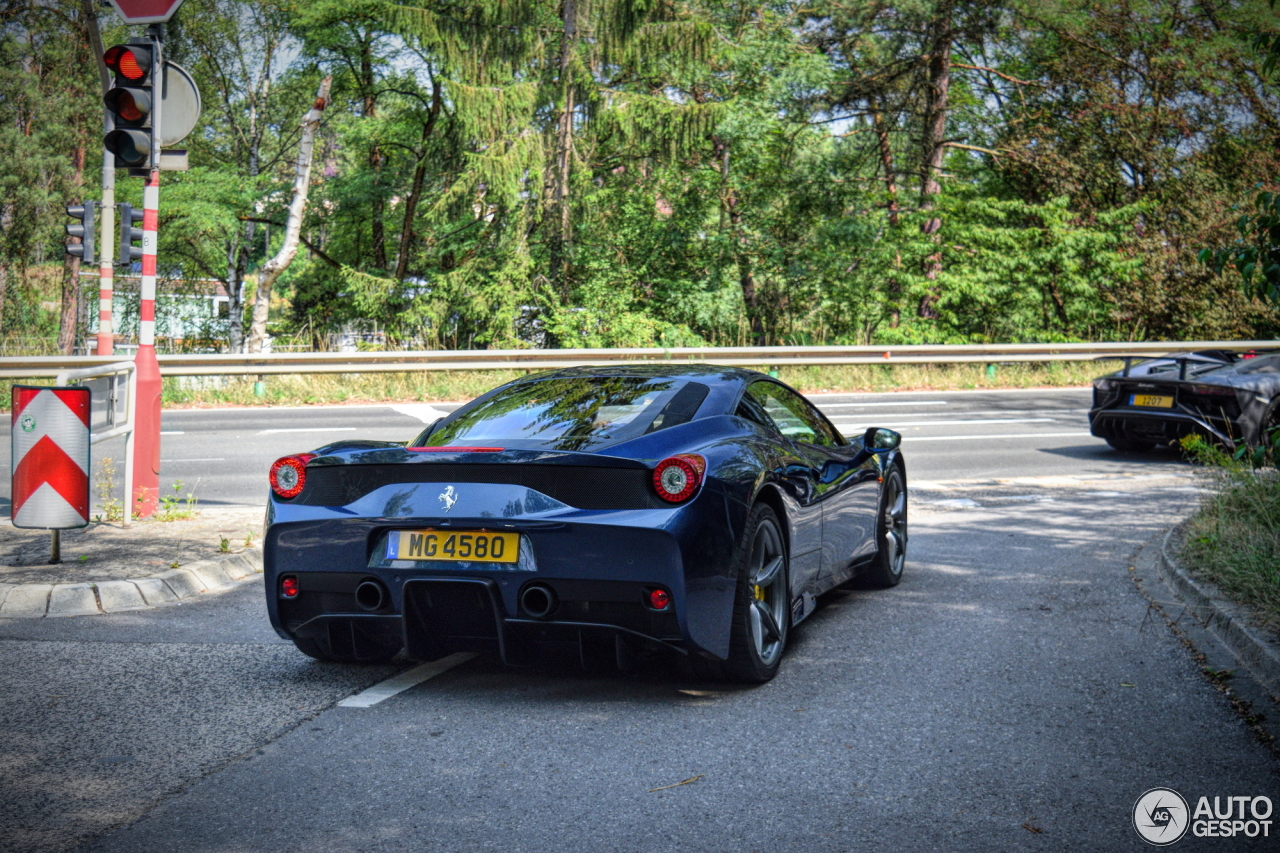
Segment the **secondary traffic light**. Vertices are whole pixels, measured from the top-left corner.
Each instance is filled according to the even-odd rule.
[[[120,214],[119,237],[119,252],[116,262],[117,266],[127,266],[134,261],[142,258],[143,250],[140,245],[134,245],[135,241],[141,243],[144,232],[142,228],[136,226],[142,222],[144,215],[143,211],[135,209],[128,203],[119,205]]]
[[[97,202],[86,201],[81,204],[68,205],[65,209],[68,216],[78,222],[65,225],[65,231],[68,236],[80,238],[81,243],[67,245],[65,250],[68,255],[81,258],[82,262],[91,265],[95,260],[94,251],[95,247],[94,238]]]
[[[114,128],[104,136],[104,147],[115,156],[116,168],[149,169],[156,165],[152,162],[154,126],[153,117],[154,106],[159,93],[155,84],[156,75],[153,60],[153,48],[149,43],[111,46],[104,54],[104,64],[115,73],[114,86],[104,95],[104,102],[114,121]]]

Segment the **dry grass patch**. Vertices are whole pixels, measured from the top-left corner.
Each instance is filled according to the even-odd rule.
[[[1269,629],[1280,630],[1280,472],[1269,469],[1260,471],[1230,470],[1223,472],[1218,486],[1204,501],[1200,509],[1187,523],[1182,558],[1193,572],[1217,585],[1229,598],[1255,610]]]

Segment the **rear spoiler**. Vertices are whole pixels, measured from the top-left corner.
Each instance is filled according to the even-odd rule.
[[[1098,357],[1097,361],[1113,361],[1118,359],[1124,362],[1122,377],[1126,378],[1130,377],[1131,368],[1135,363],[1156,362],[1176,362],[1178,366],[1178,381],[1185,381],[1188,364],[1194,362],[1202,364],[1207,363],[1230,364],[1237,360],[1235,354],[1218,351],[1210,353],[1199,353],[1169,354],[1160,356],[1132,355],[1108,356]],[[1241,357],[1253,357],[1252,353]]]

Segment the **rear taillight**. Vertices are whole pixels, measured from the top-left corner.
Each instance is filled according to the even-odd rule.
[[[301,493],[305,486],[306,478],[306,465],[310,460],[315,458],[315,454],[303,453],[280,458],[272,464],[269,473],[270,484],[273,491],[280,498],[292,498]]]
[[[1221,386],[1201,384],[1190,385],[1189,391],[1193,394],[1203,396],[1221,396],[1225,397],[1229,396],[1234,397],[1235,393],[1234,388]]]
[[[297,578],[289,575],[281,579],[280,587],[281,591],[281,597],[288,599],[296,598],[299,593],[299,586]]]
[[[696,454],[681,454],[662,460],[654,469],[653,480],[656,492],[662,499],[674,503],[682,502],[692,496],[701,484],[706,465],[704,458]]]

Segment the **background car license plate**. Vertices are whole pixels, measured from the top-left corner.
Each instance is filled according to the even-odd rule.
[[[1130,398],[1130,406],[1173,408],[1174,403],[1174,398],[1170,396],[1150,395],[1133,394]]]
[[[520,538],[518,533],[424,529],[393,531],[388,535],[387,548],[387,560],[446,561],[473,561],[497,563],[518,563]]]

